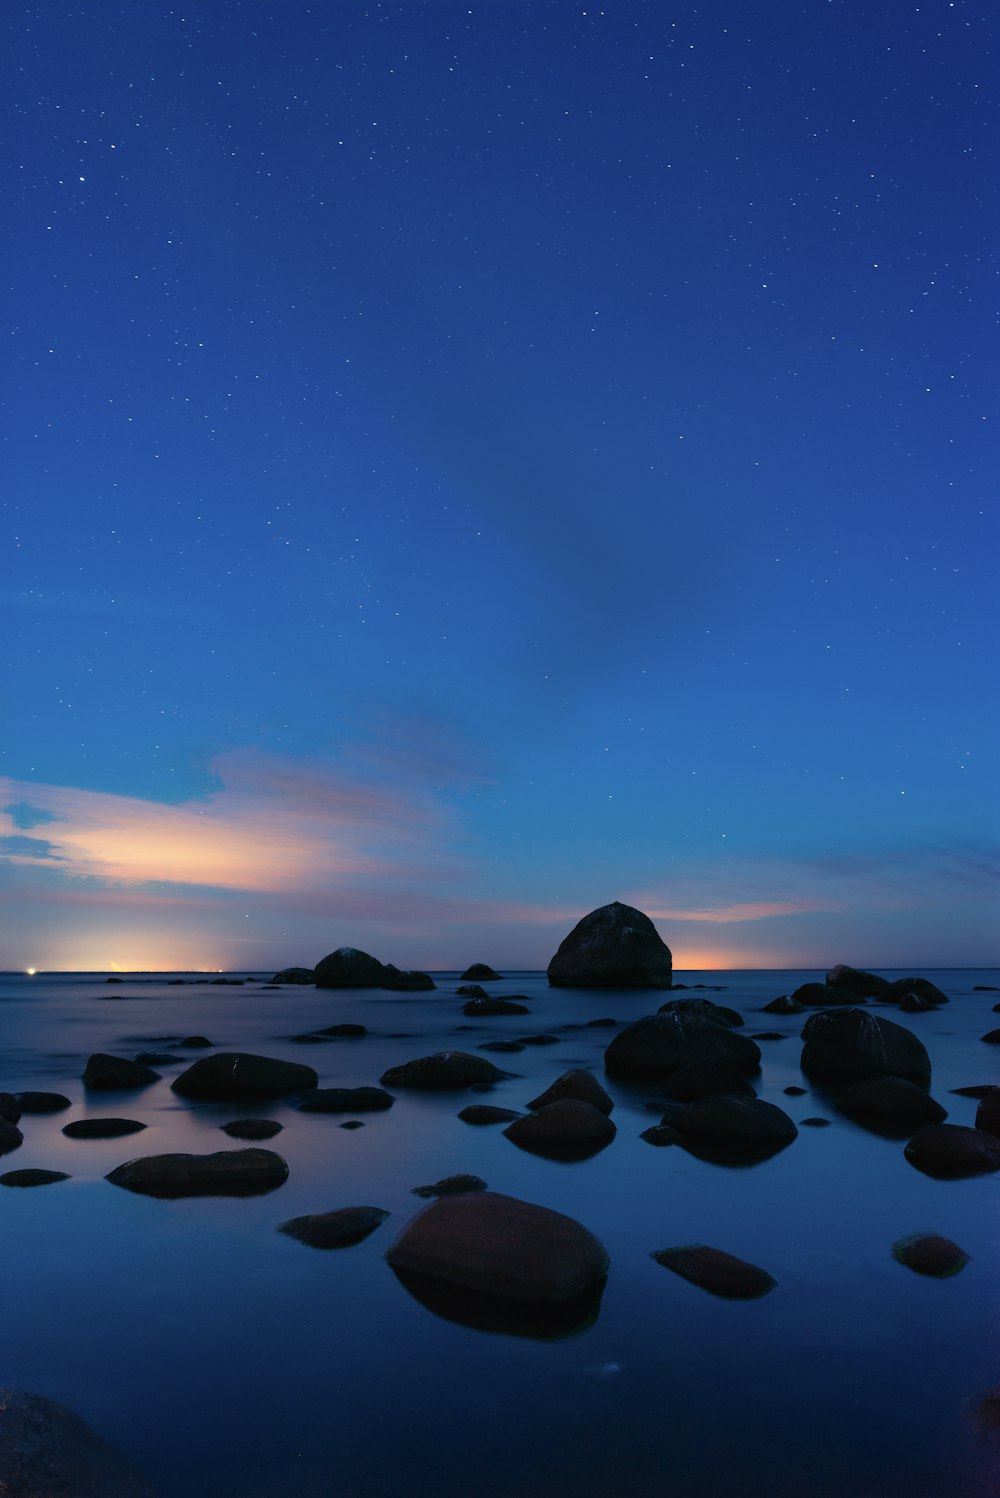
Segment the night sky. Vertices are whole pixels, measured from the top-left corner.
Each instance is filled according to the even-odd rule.
[[[557,1],[46,3],[5,10],[3,499],[3,968],[273,968],[355,944],[403,967],[543,966],[580,915],[617,897],[648,912],[678,966],[981,965],[996,961],[997,527],[994,344],[997,150],[993,5],[983,0],[605,0],[605,7]]]

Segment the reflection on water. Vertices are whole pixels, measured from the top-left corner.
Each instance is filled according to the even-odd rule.
[[[859,1127],[835,1108],[836,1094],[804,1079],[798,1066],[803,1016],[758,1013],[816,973],[681,974],[685,982],[717,983],[750,1032],[777,1029],[789,1039],[764,1047],[757,1094],[784,1109],[801,1129],[792,1144],[748,1170],[728,1170],[679,1148],[653,1149],[639,1136],[667,1107],[656,1085],[604,1077],[602,1053],[618,1027],[591,1023],[652,1013],[663,996],[548,990],[542,974],[511,974],[495,993],[524,995],[532,1016],[464,1016],[458,974],[437,977],[437,991],[413,994],[168,984],[152,975],[105,988],[102,978],[0,978],[1,1091],[58,1091],[72,1107],[22,1117],[23,1144],[2,1167],[67,1171],[57,1190],[0,1188],[4,1261],[4,1383],[65,1402],[151,1474],[163,1498],[397,1498],[578,1498],[717,1498],[841,1498],[846,1490],[870,1498],[986,1498],[999,1476],[996,1429],[976,1422],[982,1396],[1000,1383],[998,1175],[943,1183],[907,1165],[902,1144]],[[502,1058],[509,1073],[484,1093],[403,1093],[386,1111],[327,1115],[275,1099],[248,1110],[283,1126],[271,1145],[289,1166],[288,1180],[269,1196],[157,1199],[116,1190],[103,1177],[136,1155],[215,1152],[233,1147],[221,1128],[249,1113],[245,1104],[185,1101],[170,1085],[195,1057],[179,1043],[201,1033],[218,1048],[302,1061],[301,1035],[351,1025],[307,1051],[323,1088],[372,1088],[388,1068],[437,1051],[550,1036]],[[493,1190],[570,1215],[606,1244],[612,1264],[603,1295],[568,1326],[533,1328],[392,1273],[383,1254],[421,1206],[413,1187],[463,1172],[480,1176]],[[473,1101],[519,1113],[569,1067],[591,1067],[614,1098],[615,1140],[591,1158],[568,1164],[516,1149],[497,1124],[468,1124],[458,1115]],[[979,1040],[994,1025],[988,972],[929,973],[953,1000],[945,1009],[897,1016],[926,1043],[934,1069],[930,1089],[958,1125],[973,1124],[977,1099],[952,1091],[1000,1081],[1000,1053]],[[777,1286],[761,1300],[723,1301],[661,1269],[649,1255],[666,1244],[705,1244],[767,1269]],[[312,1253],[278,1230],[284,1221],[367,1204],[390,1214],[385,1229],[335,1253]],[[87,1094],[81,1079],[88,1055],[99,1051],[125,1057],[156,1050],[162,1079],[137,1094]],[[971,1257],[960,1275],[937,1281],[894,1262],[891,1246],[911,1233],[942,1234]],[[65,1123],[124,1111],[147,1126],[133,1139],[65,1137]],[[831,1120],[827,1129],[801,1128],[817,1112]]]

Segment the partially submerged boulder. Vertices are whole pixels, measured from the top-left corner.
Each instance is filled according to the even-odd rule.
[[[219,1127],[230,1137],[253,1141],[258,1141],[273,1137],[283,1129],[282,1124],[275,1120],[262,1118],[250,1118],[231,1121]]]
[[[487,997],[470,999],[463,1005],[463,1013],[470,1017],[490,1017],[494,1016],[526,1014],[530,1011],[527,1005],[505,998],[485,996]]]
[[[892,986],[889,980],[865,971],[841,964],[834,967],[826,976],[826,984],[832,986],[849,990],[857,996],[863,997],[884,998],[889,996]]]
[[[6,1388],[0,1389],[0,1492],[7,1498],[155,1498],[154,1488],[124,1454],[93,1431],[81,1418],[64,1405],[43,1397]]]
[[[947,1124],[930,1124],[916,1132],[905,1147],[904,1154],[909,1163],[926,1174],[939,1179],[954,1179],[991,1173],[1000,1169],[1000,1138],[979,1129]]]
[[[302,1112],[336,1113],[343,1112],[357,1113],[389,1110],[395,1101],[394,1096],[380,1088],[369,1086],[350,1088],[316,1088],[294,1096],[290,1100],[297,1109]]]
[[[167,1154],[138,1158],[118,1167],[105,1177],[111,1183],[137,1193],[162,1198],[209,1195],[246,1196],[265,1194],[281,1186],[288,1177],[288,1166],[282,1158],[269,1150],[249,1148],[243,1150],[215,1152],[207,1155]]]
[[[684,998],[670,1000],[661,1005],[657,1012],[661,1014],[675,1011],[680,1013],[697,1014],[714,1021],[728,1028],[737,1028],[743,1026],[745,1022],[742,1016],[736,1011],[726,1006],[722,1006],[703,998]]]
[[[832,1006],[857,1005],[860,997],[854,990],[816,982],[807,982],[796,989],[790,997],[801,1008],[824,1008]]]
[[[469,1173],[460,1173],[441,1179],[437,1182],[413,1188],[413,1194],[426,1199],[431,1199],[468,1192],[478,1192],[488,1190],[487,1182],[480,1177]]]
[[[926,1234],[914,1234],[897,1241],[892,1248],[893,1257],[900,1263],[920,1274],[938,1278],[948,1278],[958,1273],[969,1261],[969,1256],[952,1241],[940,1235]]]
[[[805,1006],[792,995],[781,995],[762,1007],[762,1012],[777,1014],[794,1014],[801,1013]]]
[[[580,1159],[593,1155],[610,1143],[616,1133],[616,1128],[606,1114],[588,1102],[568,1098],[549,1104],[510,1123],[502,1132],[512,1143],[532,1153],[563,1160]]]
[[[383,1085],[426,1090],[453,1090],[464,1089],[476,1083],[500,1080],[508,1075],[486,1059],[458,1051],[445,1051],[409,1061],[388,1069],[380,1079]]]
[[[672,956],[649,917],[636,909],[616,901],[592,911],[580,921],[566,937],[548,966],[547,976],[550,986],[588,988],[639,988],[670,989],[672,981]]]
[[[278,1231],[315,1248],[328,1249],[352,1246],[364,1240],[391,1215],[386,1210],[370,1206],[357,1206],[338,1209],[326,1213],[298,1216],[280,1225]]]
[[[565,1071],[552,1082],[548,1088],[527,1104],[529,1109],[537,1110],[556,1102],[571,1099],[586,1102],[608,1116],[613,1111],[614,1102],[591,1071],[581,1068]]]
[[[689,1104],[664,1116],[662,1124],[673,1129],[684,1147],[701,1158],[720,1163],[751,1163],[768,1158],[791,1143],[797,1136],[797,1129],[791,1118],[776,1106],[758,1098],[725,1096],[708,1098]]]
[[[925,1125],[943,1122],[948,1112],[920,1086],[904,1078],[886,1076],[873,1078],[856,1083],[845,1092],[838,1102],[839,1110],[854,1121],[881,1133],[901,1137]]]
[[[271,984],[306,985],[315,985],[315,969],[299,967],[290,967],[277,972],[271,980]]]
[[[666,1077],[683,1067],[706,1063],[730,1063],[746,1073],[755,1074],[760,1064],[760,1048],[751,1040],[701,1015],[674,1012],[645,1017],[621,1030],[612,1040],[605,1053],[605,1066],[609,1075],[643,1077]]]
[[[18,1092],[15,1096],[23,1114],[47,1114],[61,1111],[71,1106],[71,1099],[59,1093],[43,1091],[29,1091]]]
[[[315,967],[315,983],[318,988],[352,988],[381,987],[393,976],[388,967],[371,955],[351,947],[342,947],[323,958]]]
[[[0,1155],[11,1153],[23,1144],[23,1135],[16,1125],[0,1119]]]
[[[483,982],[488,981],[500,981],[502,976],[486,963],[474,963],[459,976],[461,981]]]
[[[656,1251],[651,1255],[656,1262],[688,1281],[722,1298],[747,1300],[760,1297],[775,1287],[777,1281],[766,1271],[721,1250],[703,1245],[688,1245]]]
[[[482,1126],[511,1121],[521,1116],[516,1110],[485,1104],[470,1104],[461,1110],[457,1116],[464,1122],[477,1126]]]
[[[992,1087],[983,1094],[978,1106],[975,1119],[975,1128],[1000,1138],[1000,1087]]]
[[[892,982],[885,997],[894,1002],[898,1002],[904,995],[913,994],[936,1006],[950,1002],[948,996],[928,979],[919,977],[906,977]]]
[[[172,1090],[183,1096],[205,1101],[225,1101],[247,1098],[279,1098],[317,1086],[318,1074],[314,1069],[305,1065],[248,1053],[232,1053],[220,1052],[196,1061],[171,1083]]]
[[[878,1076],[895,1076],[918,1082],[927,1082],[931,1074],[930,1059],[924,1046],[911,1031],[891,1021],[857,1009],[849,1009],[835,1013],[819,1013],[810,1017],[801,1032],[804,1043],[801,1059],[802,1070],[809,1076],[860,1079]]]
[[[26,1168],[7,1172],[0,1176],[0,1185],[11,1187],[24,1188],[50,1184],[71,1178],[67,1173],[58,1171],[36,1168]]]
[[[90,1089],[129,1090],[145,1087],[160,1079],[161,1075],[145,1064],[103,1053],[94,1053],[89,1058],[83,1074],[84,1085]]]
[[[436,984],[427,972],[415,970],[402,971],[389,964],[386,970],[387,976],[380,986],[385,990],[407,992],[428,991],[436,989]]]
[[[0,1092],[0,1120],[13,1124],[17,1124],[22,1116],[22,1108],[15,1096],[8,1092]]]

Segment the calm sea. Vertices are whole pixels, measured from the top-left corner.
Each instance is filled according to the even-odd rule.
[[[584,1028],[594,1018],[637,1019],[669,996],[549,990],[542,973],[511,973],[490,992],[528,996],[530,1016],[465,1020],[455,974],[436,974],[436,993],[401,994],[167,984],[167,975],[145,975],[108,986],[101,975],[0,977],[1,1090],[52,1089],[71,1097],[71,1111],[23,1119],[24,1145],[0,1166],[65,1169],[72,1180],[32,1190],[0,1189],[2,1383],[63,1401],[145,1468],[163,1498],[809,1498],[986,1498],[1000,1491],[1000,1447],[975,1424],[975,1402],[1000,1380],[1000,1175],[941,1183],[905,1162],[902,1145],[850,1125],[799,1072],[801,1018],[759,1014],[762,1005],[821,973],[759,972],[677,973],[683,983],[723,986],[716,998],[744,1014],[746,1034],[777,1029],[785,1038],[765,1041],[758,1093],[799,1120],[826,1116],[830,1128],[803,1127],[790,1148],[754,1168],[732,1169],[645,1144],[639,1133],[657,1120],[652,1092],[610,1080],[618,1137],[595,1158],[565,1165],[520,1151],[495,1127],[469,1127],[455,1116],[476,1095],[408,1094],[352,1132],[338,1116],[299,1114],[290,1105],[189,1105],[168,1084],[199,1052],[179,1052],[158,1083],[136,1094],[85,1094],[80,1077],[89,1053],[169,1049],[184,1036],[312,1064],[324,1085],[372,1085],[389,1065],[434,1051],[547,1032],[559,1042],[490,1058],[513,1073],[487,1100],[519,1109],[568,1066],[601,1067],[612,1029]],[[572,1215],[604,1241],[613,1261],[597,1321],[576,1335],[552,1341],[480,1331],[442,1318],[410,1297],[382,1257],[421,1203],[411,1189],[457,1172],[475,1172],[494,1189]],[[247,1114],[275,1117],[285,1128],[269,1145],[289,1162],[290,1178],[276,1193],[251,1199],[152,1200],[111,1186],[105,1173],[135,1155],[239,1147],[219,1126]],[[955,1123],[972,1124],[976,1103],[950,1089],[1000,1080],[1000,1050],[979,1038],[998,1024],[996,971],[927,971],[953,1002],[937,1011],[907,1016],[876,1008],[919,1034],[932,1056],[934,1093]],[[779,1284],[756,1302],[720,1301],[655,1264],[651,1251],[689,1243],[712,1244],[768,1269]],[[392,1216],[361,1245],[324,1253],[275,1231],[289,1217],[363,1203],[388,1209]],[[918,1230],[950,1236],[972,1259],[952,1280],[925,1279],[893,1261],[892,1242]],[[83,1115],[134,1116],[149,1127],[122,1140],[67,1140],[61,1126]],[[344,1020],[365,1024],[367,1038],[305,1045],[292,1037]]]

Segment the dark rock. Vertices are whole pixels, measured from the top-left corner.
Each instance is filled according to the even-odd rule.
[[[23,1144],[23,1136],[20,1130],[13,1124],[4,1120],[0,1120],[0,1155],[10,1154]]]
[[[645,1141],[655,1146],[661,1147],[679,1144],[680,1136],[670,1127],[666,1125],[650,1126],[638,1136]]]
[[[354,1119],[341,1122],[338,1127],[345,1130],[352,1131],[365,1127],[363,1120]]]
[[[649,988],[670,989],[672,980],[672,956],[649,918],[640,911],[616,901],[591,912],[580,921],[563,941],[548,967],[547,976],[551,986],[587,988]]]
[[[15,1124],[20,1120],[23,1111],[17,1099],[13,1094],[6,1092],[0,1092],[0,1120],[10,1123]]]
[[[626,1027],[612,1040],[605,1053],[605,1068],[610,1075],[646,1077],[668,1076],[682,1067],[705,1063],[729,1063],[748,1073],[757,1072],[760,1060],[759,1049],[754,1042],[700,1015],[672,1012],[645,1017]]]
[[[351,1088],[314,1088],[289,1099],[300,1112],[332,1113],[343,1112],[357,1113],[388,1110],[396,1100],[392,1094],[373,1086],[362,1086]]]
[[[509,1122],[519,1117],[519,1113],[512,1109],[483,1104],[471,1104],[461,1110],[457,1116],[464,1122],[475,1125],[485,1125],[503,1122]]]
[[[330,1038],[315,1032],[308,1032],[290,1036],[291,1043],[306,1044],[315,1044],[319,1045],[328,1043]]]
[[[799,1121],[801,1126],[805,1126],[817,1128],[821,1128],[830,1126],[830,1120],[820,1116],[806,1118]]]
[[[790,995],[782,995],[761,1008],[762,1012],[778,1014],[795,1014],[803,1012],[805,1006],[798,1000]]]
[[[1000,988],[994,985],[973,985],[972,991],[984,991],[991,992],[1000,991]]]
[[[463,1008],[463,1014],[472,1017],[487,1017],[492,1016],[526,1014],[530,1012],[528,1006],[502,998],[493,998],[488,996],[481,999],[472,999],[466,1002]]]
[[[669,1000],[658,1008],[660,1014],[675,1012],[700,1015],[728,1028],[736,1028],[742,1026],[745,1022],[742,1016],[736,1011],[725,1006],[718,1005],[707,999],[688,999]]]
[[[392,975],[385,965],[370,955],[355,948],[343,947],[323,958],[315,967],[315,983],[318,988],[380,988]]]
[[[896,1002],[905,995],[912,993],[928,1001],[933,1005],[941,1005],[949,1002],[948,996],[928,979],[917,977],[908,977],[893,981],[889,986],[889,992],[884,996]]]
[[[106,984],[118,985],[124,983],[124,978],[113,976],[105,979]]]
[[[805,1095],[806,1089],[796,1085],[788,1085],[783,1090],[786,1095],[797,1096]]]
[[[707,1062],[683,1067],[672,1073],[663,1088],[664,1096],[678,1102],[687,1103],[714,1096],[735,1095],[756,1096],[755,1089],[738,1066],[730,1062]]]
[[[390,1216],[388,1211],[370,1206],[358,1206],[334,1210],[326,1213],[296,1217],[282,1224],[277,1230],[315,1248],[328,1249],[352,1246],[364,1240]]]
[[[912,1032],[893,1022],[860,1010],[852,1009],[834,1013],[819,1013],[810,1017],[801,1032],[804,1043],[801,1059],[802,1070],[809,1076],[863,1079],[878,1076],[895,1076],[918,1082],[927,1082],[932,1072],[927,1050]]]
[[[946,1238],[938,1235],[915,1234],[897,1241],[892,1248],[893,1257],[900,1263],[921,1274],[938,1278],[946,1278],[957,1274],[969,1261],[969,1256],[955,1244]]]
[[[219,1053],[196,1061],[170,1085],[181,1096],[210,1101],[226,1101],[245,1098],[277,1098],[315,1087],[319,1076],[313,1068],[297,1063],[245,1053]]]
[[[468,1088],[472,1083],[499,1080],[507,1075],[486,1059],[458,1051],[445,1051],[403,1063],[386,1071],[379,1080],[386,1086],[397,1086],[406,1088],[452,1090]]]
[[[489,997],[485,989],[477,984],[467,984],[459,987],[456,991],[456,995],[468,998],[480,998],[485,999]]]
[[[1000,1087],[991,1087],[983,1096],[977,1109],[975,1121],[975,1128],[1000,1138]]]
[[[424,1198],[435,1198],[469,1192],[480,1192],[488,1189],[487,1183],[480,1177],[470,1174],[458,1174],[441,1179],[435,1183],[414,1188],[412,1193]]]
[[[851,989],[829,986],[815,981],[802,985],[794,991],[791,997],[801,1007],[827,1007],[843,1005],[857,1005],[860,997]]]
[[[986,1392],[977,1403],[975,1410],[976,1421],[982,1431],[995,1435],[1000,1429],[1000,1386]]]
[[[752,1299],[762,1296],[774,1288],[776,1281],[770,1274],[758,1267],[720,1250],[702,1245],[691,1245],[657,1251],[652,1254],[656,1262],[669,1269],[684,1279],[718,1296],[729,1299]]]
[[[368,1030],[363,1024],[343,1023],[329,1026],[319,1030],[315,1033],[325,1037],[348,1038],[361,1038],[367,1036]]]
[[[518,1043],[522,1046],[546,1046],[559,1043],[559,1037],[555,1035],[546,1033],[520,1037]]]
[[[487,964],[474,963],[461,974],[461,981],[469,981],[480,982],[501,980],[501,975]]]
[[[221,1130],[231,1137],[246,1140],[257,1141],[273,1137],[282,1130],[282,1125],[275,1120],[260,1118],[251,1118],[232,1121],[221,1126]]]
[[[192,1035],[179,1040],[178,1045],[187,1048],[211,1048],[214,1043],[204,1036],[200,1035]]]
[[[893,986],[888,980],[865,971],[844,965],[837,965],[825,976],[827,985],[849,990],[857,997],[889,998]]]
[[[615,1136],[616,1128],[606,1114],[588,1102],[571,1099],[564,1099],[547,1105],[510,1123],[503,1131],[504,1135],[519,1147],[534,1153],[557,1159],[574,1160],[588,1157],[606,1146]]]
[[[497,1052],[519,1052],[525,1048],[522,1042],[510,1040],[498,1040],[484,1043],[478,1048]]]
[[[102,1053],[95,1053],[89,1057],[83,1076],[84,1085],[93,1089],[126,1090],[144,1087],[160,1079],[158,1073],[142,1063]]]
[[[611,1017],[602,1017],[585,1022],[585,1028],[605,1028],[618,1027],[622,1021]]]
[[[768,1158],[791,1143],[797,1136],[797,1129],[791,1118],[776,1106],[759,1099],[728,1096],[704,1099],[690,1104],[664,1117],[662,1122],[675,1130],[685,1148],[702,1158],[720,1163],[747,1163]]]
[[[981,1099],[987,1096],[993,1091],[995,1084],[978,1084],[978,1085],[955,1088],[951,1091],[958,1095],[966,1096]]]
[[[767,1031],[763,1032],[756,1032],[749,1037],[755,1041],[780,1041],[789,1037],[783,1033],[775,1031]]]
[[[185,986],[186,980],[177,977],[176,979],[168,980],[168,986]]]
[[[74,1121],[64,1126],[61,1132],[68,1137],[84,1139],[120,1137],[144,1130],[147,1126],[139,1121],[122,1118],[94,1118],[90,1117]]]
[[[989,1044],[1000,1044],[1000,1029],[995,1029],[981,1036],[982,1041]]]
[[[899,1077],[885,1076],[862,1081],[852,1086],[839,1100],[838,1109],[854,1121],[896,1138],[910,1135],[923,1125],[943,1122],[948,1112],[922,1088],[915,1083]]]
[[[978,1129],[946,1124],[933,1124],[924,1127],[914,1134],[905,1148],[904,1155],[913,1166],[926,1174],[939,1179],[952,1179],[989,1173],[1000,1169],[1000,1138]]]
[[[906,993],[899,999],[898,1006],[902,1012],[911,1013],[927,1012],[937,1007],[928,1000],[914,993]]]
[[[497,1193],[481,1192],[441,1198],[422,1211],[409,1223],[385,1257],[396,1273],[420,1275],[503,1302],[522,1304],[572,1303],[605,1281],[610,1259],[602,1244],[578,1222],[562,1214]]]
[[[40,1091],[25,1091],[14,1094],[23,1114],[46,1114],[61,1111],[71,1106],[71,1100],[59,1093]]]
[[[0,1185],[11,1187],[31,1187],[44,1185],[72,1178],[67,1173],[56,1171],[34,1168],[27,1168],[8,1172],[0,1176]]]
[[[534,1110],[543,1108],[553,1103],[569,1099],[584,1101],[608,1116],[613,1110],[614,1102],[590,1070],[580,1068],[569,1070],[560,1075],[545,1091],[527,1104],[528,1108]]]
[[[0,1392],[0,1492],[7,1498],[155,1498],[154,1490],[145,1477],[117,1448],[97,1435],[85,1422],[65,1406],[47,1398],[3,1388]]]
[[[274,975],[270,983],[277,985],[315,985],[315,970],[299,967],[291,967],[282,970]]]
[[[244,980],[239,978],[218,977],[211,980],[212,986],[244,986]]]
[[[288,1177],[288,1166],[280,1156],[268,1150],[248,1148],[243,1150],[215,1152],[207,1155],[169,1154],[138,1158],[121,1165],[107,1175],[106,1180],[131,1191],[159,1198],[172,1198],[202,1195],[248,1196],[264,1194],[281,1186]]]
[[[381,985],[384,990],[412,992],[434,990],[437,986],[429,974],[421,971],[410,970],[396,973]]]

